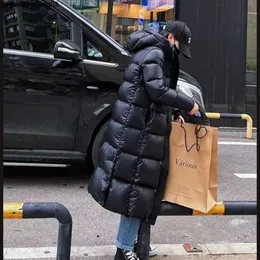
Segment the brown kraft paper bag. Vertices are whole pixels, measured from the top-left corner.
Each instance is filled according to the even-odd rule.
[[[172,129],[170,137],[170,155],[169,172],[163,200],[193,209],[201,212],[206,213],[217,203],[217,181],[218,159],[218,130],[219,129],[207,126],[202,126],[186,123],[182,124],[174,122],[172,125]]]

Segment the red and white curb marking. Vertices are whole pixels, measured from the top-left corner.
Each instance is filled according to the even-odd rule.
[[[158,248],[158,255],[161,256],[165,255],[172,256],[177,255],[175,256],[181,255],[185,256],[193,254],[202,255],[220,255],[243,254],[256,254],[257,250],[256,247],[256,243],[235,243],[231,244],[197,244],[203,251],[199,253],[187,253],[187,252],[182,244],[162,244],[156,245]],[[47,259],[56,259],[56,247],[40,247],[36,248],[4,248],[4,260],[11,259]],[[80,258],[84,259],[90,257],[114,256],[116,251],[115,246],[92,246],[88,247],[72,247],[71,254],[71,259],[76,258],[76,259]]]

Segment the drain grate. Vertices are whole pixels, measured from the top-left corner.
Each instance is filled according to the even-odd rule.
[[[189,253],[196,253],[203,252],[203,251],[200,247],[199,245],[192,245],[188,243],[183,245],[185,250]]]

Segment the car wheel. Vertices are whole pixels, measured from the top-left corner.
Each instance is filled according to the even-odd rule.
[[[104,136],[106,132],[108,126],[108,122],[107,122],[103,125],[102,125],[95,137],[93,142],[92,149],[92,162],[95,169],[98,165],[98,163],[99,151],[100,149],[103,144]]]

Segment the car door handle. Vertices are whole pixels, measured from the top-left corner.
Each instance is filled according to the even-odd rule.
[[[60,60],[56,60],[52,63],[51,67],[54,69],[64,69],[71,68],[77,65],[79,62],[70,61]]]
[[[25,89],[25,92],[30,95],[48,95],[50,94],[50,90],[45,90],[31,89],[27,88],[29,89]]]
[[[92,90],[99,90],[99,87],[93,86],[87,86],[87,89]]]

